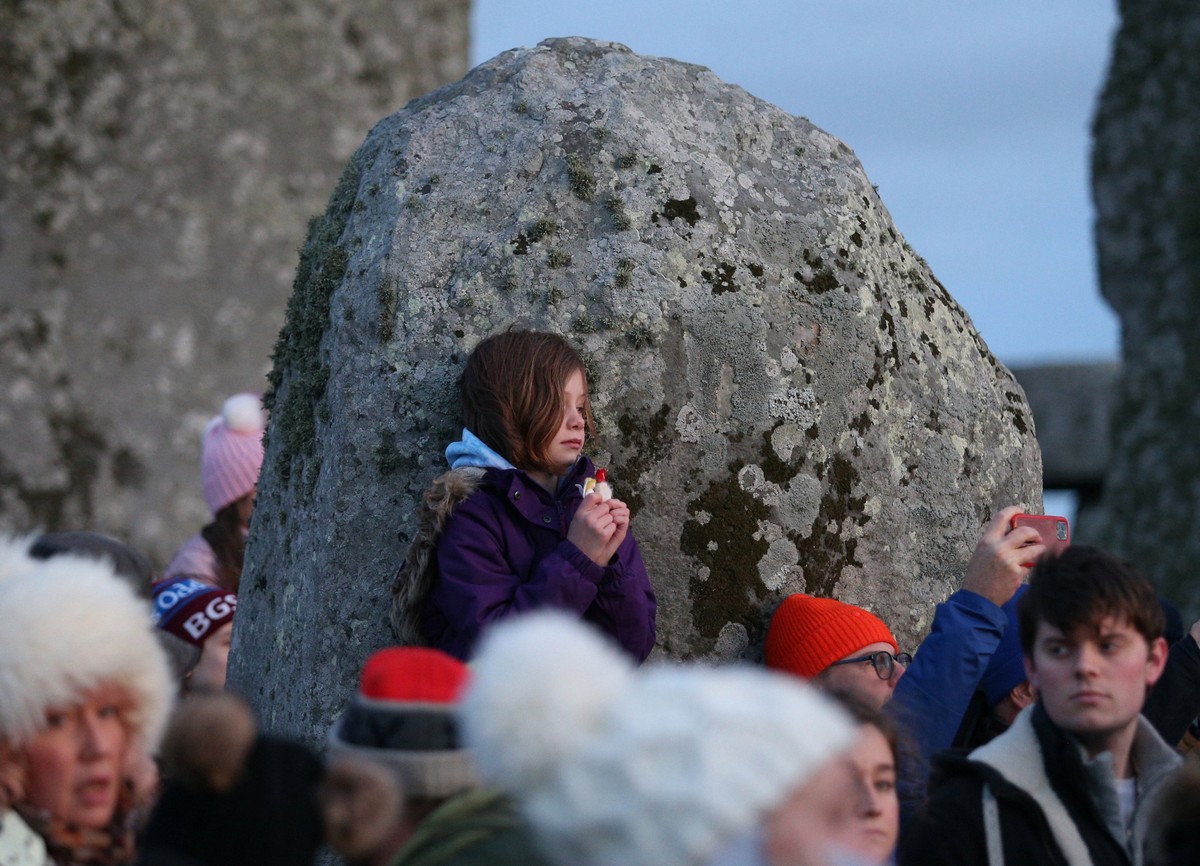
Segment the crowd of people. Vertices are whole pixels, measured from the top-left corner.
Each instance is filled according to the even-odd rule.
[[[802,593],[783,598],[769,622],[762,664],[714,665],[654,658],[656,597],[632,530],[630,510],[583,450],[594,430],[583,360],[563,337],[509,330],[485,339],[471,352],[459,384],[464,428],[423,500],[417,535],[394,579],[392,617],[398,644],[372,652],[320,751],[261,729],[248,705],[224,688],[243,560],[262,460],[263,408],[256,394],[232,397],[203,432],[200,485],[213,519],[183,545],[160,576],[145,557],[113,538],[86,531],[0,538],[0,866],[312,864],[325,842],[348,863],[366,866],[540,866],[878,866],[882,864],[1125,864],[1175,866],[1200,862],[1200,772],[1194,748],[1200,709],[1200,621],[1187,630],[1136,567],[1102,550],[1081,545],[1046,553],[1035,530],[1013,524],[1020,507],[1002,508],[983,528],[959,589],[936,607],[930,632],[918,648],[902,647],[885,621],[862,607]]]

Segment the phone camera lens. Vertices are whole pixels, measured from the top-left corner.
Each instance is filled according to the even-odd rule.
[[[1058,521],[1056,524],[1056,536],[1058,540],[1065,541],[1067,537],[1067,524],[1063,521]]]

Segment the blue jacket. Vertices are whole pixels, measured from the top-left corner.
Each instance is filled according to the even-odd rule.
[[[980,595],[968,590],[959,590],[937,606],[931,630],[898,683],[886,710],[895,721],[907,748],[901,750],[898,784],[903,817],[907,817],[924,799],[932,755],[951,746],[971,699],[1006,628],[1007,618],[1002,608]]]
[[[423,629],[428,643],[461,659],[468,659],[480,635],[490,623],[514,613],[545,607],[573,611],[608,634],[639,662],[646,658],[655,644],[656,600],[636,541],[630,532],[606,567],[595,564],[566,537],[570,522],[583,499],[578,484],[595,474],[594,465],[583,456],[559,486],[554,497],[520,469],[488,467],[477,490],[457,506],[447,520],[436,550],[436,574],[424,608]]]

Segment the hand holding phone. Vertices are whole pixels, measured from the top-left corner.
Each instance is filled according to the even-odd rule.
[[[1012,529],[1023,526],[1031,528],[1039,534],[1039,543],[1045,547],[1044,553],[1059,553],[1070,544],[1070,527],[1069,522],[1065,517],[1052,515],[1038,515],[1021,513],[1012,516],[1010,523]],[[1023,567],[1032,567],[1034,562],[1022,563]]]

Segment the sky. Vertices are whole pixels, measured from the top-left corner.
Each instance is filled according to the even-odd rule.
[[[1107,69],[1117,18],[1114,0],[1008,0],[1002,3],[950,3],[945,0],[753,0],[749,2],[616,0],[587,4],[549,0],[474,0],[472,64],[549,37],[577,35],[621,42],[639,53],[671,57],[710,67],[719,77],[820,126],[853,148],[904,236],[964,308],[993,352],[1008,365],[1116,359],[1119,353],[1119,324],[1097,290],[1089,184],[1090,122]]]

